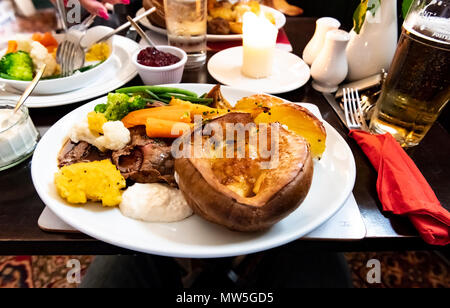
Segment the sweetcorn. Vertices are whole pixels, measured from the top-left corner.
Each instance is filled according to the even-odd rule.
[[[78,163],[62,167],[55,175],[55,184],[59,195],[70,203],[77,204],[85,204],[88,200],[97,201],[101,201],[103,206],[110,207],[118,206],[122,199],[122,194],[121,189],[125,188],[126,184],[125,180],[116,167],[108,160],[102,160],[104,161],[87,162]]]
[[[107,122],[107,120],[104,114],[93,111],[89,113],[88,114],[87,116],[89,128],[93,133],[99,134],[103,134],[104,133],[103,129],[103,125]]]

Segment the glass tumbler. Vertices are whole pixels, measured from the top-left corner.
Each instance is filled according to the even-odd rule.
[[[411,147],[417,145],[427,133],[449,100],[450,92],[450,0],[414,0],[402,28],[402,33],[398,43],[396,52],[381,93],[370,122],[370,129],[376,133],[390,132],[403,147]]]
[[[204,65],[206,60],[207,9],[207,0],[164,0],[164,5],[166,25],[168,34],[169,45],[183,49],[188,54],[188,59],[185,68],[190,69],[198,68]]]

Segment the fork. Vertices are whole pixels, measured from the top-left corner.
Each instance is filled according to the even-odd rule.
[[[85,34],[88,28],[93,22],[96,16],[97,15],[92,14],[87,18],[83,22],[68,29],[63,40],[59,45],[57,51],[56,58],[57,56],[57,61],[61,66],[61,73],[62,77],[66,77],[73,73],[75,69],[83,66],[85,59],[85,52],[80,43],[81,39]]]
[[[350,130],[357,129],[365,131],[370,131],[366,123],[363,111],[361,107],[361,102],[358,91],[352,88],[343,88],[343,101],[345,117],[347,126]]]

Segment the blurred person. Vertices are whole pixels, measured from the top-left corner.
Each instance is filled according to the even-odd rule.
[[[104,0],[100,1],[94,0],[79,0],[81,6],[89,12],[107,20],[109,19],[109,16],[108,11],[106,5],[107,4],[115,5],[116,4],[123,4],[127,5],[130,4],[130,0]],[[69,4],[69,0],[64,0],[65,7]],[[55,4],[56,0],[50,0]]]
[[[266,251],[249,255],[232,258],[202,259],[182,259],[141,254],[125,256],[97,256],[89,267],[86,275],[82,278],[80,288],[180,288],[184,287],[203,288],[258,288],[262,289],[275,288],[353,288],[353,283],[347,261],[342,253],[320,252],[305,251],[302,247],[302,242],[295,241],[286,245]]]

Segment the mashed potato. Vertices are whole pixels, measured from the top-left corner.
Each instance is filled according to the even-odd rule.
[[[84,141],[97,147],[100,151],[113,150],[119,150],[126,146],[130,141],[131,139],[129,130],[127,129],[121,121],[112,121],[104,123],[102,126],[103,135],[101,135],[97,132],[90,129],[89,121],[87,117],[80,122],[74,125],[69,133],[69,137],[73,143],[77,143],[81,141]]]
[[[149,222],[173,222],[182,220],[192,215],[192,211],[183,196],[180,190],[168,186],[163,184],[154,183],[150,184],[142,184],[136,183],[125,191],[122,196],[122,201],[119,206],[122,214],[128,217]]]

